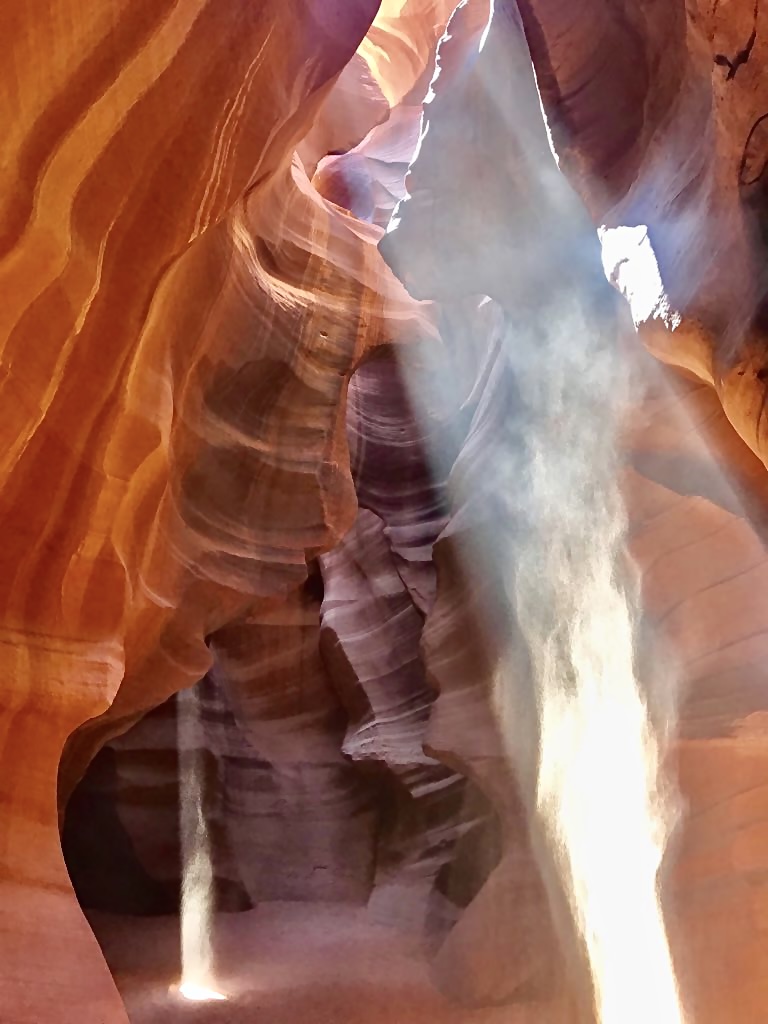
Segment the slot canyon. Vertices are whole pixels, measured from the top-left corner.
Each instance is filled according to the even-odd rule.
[[[10,0],[1,6],[3,139],[0,167],[0,661],[0,1024],[642,1024],[757,1024],[768,1019],[768,82],[768,4],[755,0],[73,0]]]

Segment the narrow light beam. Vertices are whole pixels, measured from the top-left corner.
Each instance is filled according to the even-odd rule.
[[[227,997],[218,992],[214,980],[214,959],[211,939],[213,912],[213,873],[210,844],[203,804],[203,735],[197,687],[181,691],[178,695],[177,714],[180,776],[180,822],[182,867],[181,918],[181,948],[182,976],[178,991],[186,999],[196,1001],[220,1000]]]

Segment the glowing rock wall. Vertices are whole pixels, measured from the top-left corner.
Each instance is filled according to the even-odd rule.
[[[64,1],[7,8],[1,18],[14,55],[6,64],[2,209],[3,525],[5,532],[0,600],[3,633],[2,862],[0,1014],[7,1020],[100,1022],[124,1019],[113,984],[72,894],[59,849],[56,792],[61,749],[81,724],[111,710],[69,745],[61,779],[66,791],[108,731],[200,677],[211,663],[204,637],[237,616],[257,596],[282,594],[304,580],[304,552],[330,546],[355,516],[344,434],[344,376],[377,337],[377,317],[356,235],[340,224],[338,264],[325,258],[336,222],[291,168],[291,153],[371,23],[377,3],[329,4],[100,3],[89,11]]]
[[[411,213],[417,236],[430,238],[434,279],[450,279],[452,310],[417,305],[392,277],[375,245],[402,186],[436,43],[456,3],[375,0],[196,3],[47,0],[3,9],[5,134],[0,172],[0,416],[2,444],[0,615],[4,685],[1,718],[0,1018],[19,1024],[101,1024],[126,1019],[105,964],[74,898],[59,846],[57,800],[63,806],[97,750],[179,689],[211,674],[239,728],[211,732],[211,749],[232,769],[226,783],[244,802],[220,828],[263,864],[272,850],[254,851],[240,811],[279,823],[280,800],[258,803],[247,778],[250,750],[272,782],[305,767],[307,814],[295,845],[325,852],[326,834],[371,798],[364,771],[382,773],[407,826],[389,839],[377,878],[348,875],[349,887],[397,918],[412,906],[441,917],[440,896],[467,908],[436,957],[437,975],[470,1001],[549,999],[553,941],[519,803],[494,734],[487,693],[494,668],[493,570],[467,575],[459,554],[473,517],[450,504],[450,473],[476,480],[481,505],[483,473],[511,385],[499,360],[493,307],[472,297],[512,287],[498,228],[519,214],[514,153],[504,144],[514,105],[480,119],[475,94],[448,93],[486,22],[485,0],[468,0],[439,82],[444,149],[421,182],[433,193],[429,225]],[[765,1009],[766,754],[764,480],[762,261],[764,206],[764,11],[746,3],[625,3],[521,0],[519,11],[560,163],[600,227],[647,226],[663,291],[638,331],[652,353],[687,376],[647,394],[627,435],[627,498],[649,612],[675,650],[683,697],[676,759],[688,812],[667,881],[675,951],[697,1021],[752,1022]],[[488,812],[462,807],[465,776],[486,792],[502,821],[505,854],[483,889],[452,895],[450,879],[467,825]],[[463,385],[417,423],[392,369],[390,346],[439,348]],[[493,282],[459,275],[466,239],[499,257]],[[372,828],[364,812],[354,826],[350,864],[373,864]],[[232,855],[221,873],[255,900],[265,894]],[[438,470],[423,470],[432,435],[456,438]],[[306,581],[322,574],[322,597]]]

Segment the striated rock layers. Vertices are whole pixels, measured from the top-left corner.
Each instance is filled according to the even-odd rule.
[[[2,200],[3,529],[2,616],[5,690],[2,790],[3,806],[0,1013],[9,1022],[125,1020],[113,984],[73,896],[60,854],[55,784],[61,752],[63,797],[105,737],[206,672],[212,660],[204,638],[239,617],[257,599],[281,598],[305,580],[305,556],[332,545],[354,520],[355,502],[346,453],[344,410],[347,377],[366,350],[386,337],[374,275],[352,222],[334,215],[313,191],[291,156],[376,14],[377,2],[236,5],[108,2],[85,12],[69,1],[9,9],[2,16],[14,52],[3,73],[6,102]]]
[[[3,563],[0,584],[3,671],[0,1018],[16,1024],[125,1022],[117,992],[73,893],[58,841],[60,819],[72,878],[83,903],[136,913],[173,910],[178,882],[174,692],[200,682],[206,742],[206,792],[220,905],[231,910],[274,898],[367,901],[381,918],[427,930],[442,988],[470,1003],[518,1003],[571,1020],[547,886],[525,815],[525,781],[512,771],[490,706],[494,679],[515,636],[503,559],[477,537],[504,539],[513,479],[499,471],[520,382],[504,338],[512,321],[534,343],[557,291],[576,277],[594,293],[601,318],[627,319],[600,275],[599,260],[627,300],[646,354],[626,324],[615,333],[644,378],[620,444],[632,553],[641,570],[645,611],[640,666],[660,717],[680,694],[669,760],[679,779],[685,809],[663,883],[681,989],[696,1022],[760,1020],[768,1005],[765,922],[768,833],[763,532],[766,504],[763,365],[763,10],[740,0],[712,4],[478,0],[288,0],[250,5],[109,0],[88,11],[68,0],[47,0],[0,13],[12,49],[0,76],[7,86],[0,220]],[[538,94],[561,169],[580,198],[577,233],[543,213],[554,170]],[[382,241],[385,225],[405,194],[398,229]]]

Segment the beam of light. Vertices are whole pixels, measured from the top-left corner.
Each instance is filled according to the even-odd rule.
[[[586,950],[587,984],[594,992],[594,1018],[602,1024],[684,1024],[685,1019],[665,927],[658,884],[659,869],[674,819],[674,793],[663,774],[664,737],[656,731],[635,667],[635,624],[639,614],[636,572],[626,553],[627,518],[620,486],[619,431],[632,377],[610,332],[579,295],[563,298],[554,284],[546,314],[533,323],[509,321],[503,347],[516,381],[521,405],[507,412],[508,440],[484,432],[484,479],[494,478],[493,492],[504,496],[508,522],[472,529],[468,567],[504,561],[511,599],[531,662],[523,680],[519,665],[502,665],[494,682],[494,703],[507,755],[524,787],[529,786],[528,804],[543,876],[550,858],[579,946]],[[428,409],[438,392],[462,390],[445,378],[451,374],[445,350],[399,350],[413,407],[429,426]],[[450,485],[461,501],[470,500],[478,479],[463,466]],[[455,450],[467,445],[462,436],[448,443],[444,434],[433,438],[436,476],[446,456],[441,444]],[[674,706],[675,677],[669,677],[665,698]],[[478,299],[479,311],[493,300]]]
[[[178,693],[177,712],[180,780],[179,801],[182,868],[181,915],[181,954],[182,976],[178,991],[184,998],[195,1001],[218,1000],[226,998],[217,990],[214,979],[214,960],[211,940],[213,915],[213,874],[210,844],[203,806],[203,764],[202,759],[203,739],[197,688],[189,688]]]
[[[619,483],[618,437],[630,376],[599,293],[599,262],[592,282],[585,273],[561,283],[557,239],[572,239],[575,263],[580,263],[579,238],[592,248],[583,208],[560,173],[539,158],[543,138],[554,149],[536,85],[536,117],[524,107],[531,61],[519,24],[506,8],[495,16],[475,69],[489,100],[516,94],[518,102],[501,104],[510,137],[518,142],[520,171],[540,178],[532,189],[540,216],[540,235],[522,238],[515,222],[509,225],[510,251],[526,252],[520,266],[509,265],[510,278],[526,275],[525,260],[537,256],[553,265],[537,311],[529,310],[521,320],[512,301],[508,310],[504,351],[513,371],[519,403],[508,411],[505,443],[488,435],[485,449],[495,457],[486,474],[507,506],[507,522],[497,522],[491,537],[477,531],[471,541],[506,568],[507,592],[527,653],[527,665],[511,662],[498,671],[493,694],[503,742],[526,794],[532,833],[557,920],[574,960],[574,982],[599,1024],[683,1024],[684,1017],[660,902],[658,875],[674,815],[662,772],[663,745],[635,670],[636,574],[626,554],[627,518]],[[600,229],[605,273],[627,296],[636,325],[649,315],[670,316],[656,258],[646,228]],[[413,365],[408,375],[414,407],[425,411],[425,392],[415,384]],[[462,249],[482,260],[483,250],[469,237]],[[403,204],[389,229],[394,230],[408,208]],[[438,366],[431,387],[443,378],[447,369]],[[521,79],[499,85],[504,73]]]
[[[521,398],[517,429],[524,455],[521,475],[514,480],[517,534],[510,571],[515,612],[526,643],[535,699],[538,737],[534,828],[558,876],[573,925],[585,948],[591,978],[593,1010],[601,1024],[683,1024],[684,1016],[660,901],[659,871],[674,817],[663,780],[661,736],[654,727],[642,687],[635,674],[636,573],[626,553],[627,517],[619,482],[618,436],[628,397],[629,372],[611,324],[591,297],[589,281],[560,287],[555,274],[544,315],[522,326],[509,349]],[[653,314],[675,328],[647,228],[603,229],[598,232],[606,274],[625,296],[636,325]],[[580,237],[580,204],[563,177],[552,177],[541,167],[542,207],[552,219],[552,237],[572,217],[572,238]],[[497,697],[512,758],[521,763],[520,726],[509,721],[519,694],[519,682],[506,678]],[[556,166],[558,162],[536,81],[541,119]],[[524,120],[509,127],[529,149]],[[607,273],[612,260],[619,273]]]
[[[517,481],[516,514],[520,527],[512,570],[515,610],[526,642],[537,710],[538,756],[535,803],[539,829],[563,885],[565,898],[589,959],[597,1015],[601,1024],[681,1024],[683,1016],[660,904],[657,878],[671,820],[660,781],[660,748],[634,668],[634,587],[625,554],[626,515],[618,482],[616,441],[624,384],[619,349],[610,344],[604,327],[577,294],[560,301],[547,321],[536,324],[535,358],[518,355],[514,363],[523,400],[518,433],[526,451],[523,477]],[[517,745],[520,727],[510,722],[520,683],[503,678],[496,696],[507,739]]]

